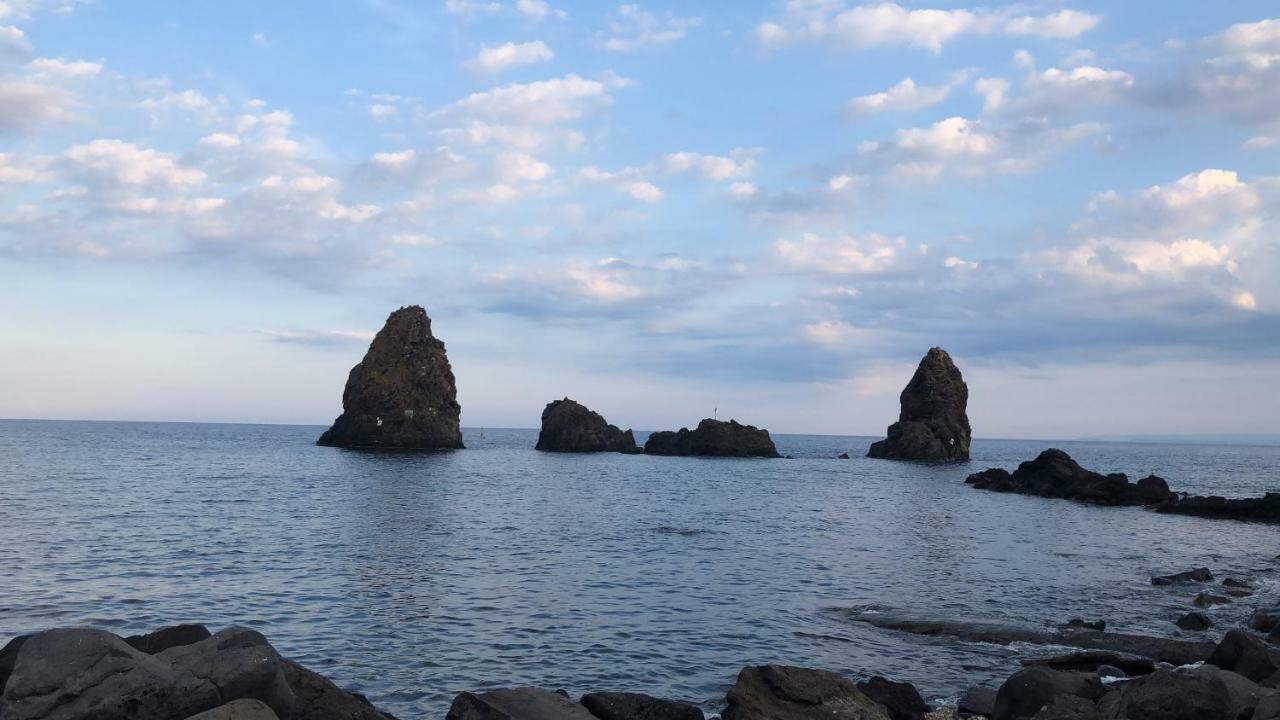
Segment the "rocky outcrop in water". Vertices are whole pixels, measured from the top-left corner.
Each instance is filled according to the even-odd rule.
[[[640,449],[636,444],[632,430],[621,431],[617,426],[609,424],[601,415],[573,400],[566,398],[548,403],[541,415],[541,428],[536,446],[536,450],[570,453],[605,452],[639,453]]]
[[[1163,478],[1151,475],[1132,484],[1124,473],[1101,474],[1083,468],[1064,451],[1052,448],[1044,451],[1033,460],[1021,463],[1013,473],[1001,468],[992,468],[970,475],[965,482],[978,489],[1051,498],[1059,498],[1106,506],[1146,506],[1161,513],[1182,514],[1212,518],[1267,522],[1280,522],[1280,493],[1266,493],[1262,498],[1232,499],[1186,495],[1171,491]],[[1159,584],[1157,577],[1152,584]]]
[[[379,712],[360,697],[341,690],[322,677],[281,657],[259,632],[234,627],[193,642],[184,642],[194,636],[188,629],[148,636],[155,653],[146,653],[117,636],[104,631],[78,628],[50,630],[24,637],[7,676],[0,679],[0,716],[6,720],[174,720],[197,717],[203,720],[276,720],[386,720],[391,717]]]
[[[687,456],[746,457],[779,458],[779,454],[767,430],[740,424],[736,420],[724,421],[705,419],[700,422],[695,430],[683,428],[677,432],[663,431],[651,433],[644,447],[644,453],[655,455]]]
[[[430,319],[421,306],[409,306],[395,310],[375,337],[362,361],[351,370],[343,394],[343,412],[318,441],[318,445],[357,448],[418,449],[447,449],[463,447],[459,423],[460,407],[456,399],[455,380],[442,342],[432,335]]]
[[[898,421],[889,426],[886,439],[873,443],[868,452],[868,457],[901,460],[932,461],[965,461],[969,459],[971,431],[967,413],[968,390],[959,370],[945,350],[935,347],[928,351],[900,396],[901,409]]]
[[[1063,450],[1049,448],[1033,460],[1021,463],[1012,474],[997,467],[970,475],[966,482],[979,489],[1052,498],[1065,498],[1099,505],[1120,506],[1155,505],[1172,500],[1174,496],[1162,479],[1152,476],[1134,484],[1122,473],[1104,475],[1083,468]]]

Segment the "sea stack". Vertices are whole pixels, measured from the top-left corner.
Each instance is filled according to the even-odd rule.
[[[886,439],[872,443],[867,456],[874,458],[923,461],[965,461],[969,459],[971,431],[966,412],[968,395],[967,387],[959,370],[945,350],[935,346],[925,355],[912,378],[900,395],[901,410],[898,422],[889,426]]]
[[[780,456],[767,430],[740,424],[734,420],[726,422],[713,419],[703,419],[693,431],[682,427],[678,432],[664,431],[652,433],[645,444],[644,453],[655,455],[735,457],[759,457],[776,458]]]
[[[430,319],[421,306],[408,306],[392,312],[383,327],[376,335],[362,361],[351,369],[343,395],[343,412],[317,442],[318,445],[357,448],[418,449],[450,449],[463,447],[459,423],[460,407],[456,399],[455,379],[443,343],[432,335]]]
[[[621,431],[617,426],[608,424],[602,416],[568,397],[548,403],[541,416],[541,429],[536,446],[536,450],[569,453],[608,452],[639,453],[632,430]]]

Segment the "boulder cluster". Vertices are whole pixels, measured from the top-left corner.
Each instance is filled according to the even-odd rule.
[[[1208,517],[1280,523],[1280,493],[1266,493],[1262,498],[1230,499],[1214,496],[1192,496],[1171,491],[1165,479],[1152,475],[1132,483],[1124,473],[1103,474],[1083,468],[1063,450],[1052,448],[1044,451],[1034,459],[1022,463],[1011,473],[1003,468],[992,468],[970,475],[965,482],[978,489],[1051,498],[1069,499],[1091,504],[1110,506],[1145,506],[1160,512]]]
[[[971,430],[967,414],[968,389],[959,370],[945,350],[935,346],[927,352],[900,396],[901,409],[898,421],[888,427],[887,438],[871,444],[868,455],[873,458],[939,462],[968,461],[970,452]]]
[[[280,656],[259,632],[243,628],[232,628],[213,634],[200,625],[184,625],[126,639],[104,631],[78,628],[55,629],[16,638],[0,650],[0,719],[13,720],[385,720],[392,717],[378,711],[363,696],[341,690],[325,678]]]
[[[392,312],[383,327],[375,336],[365,356],[350,372],[343,394],[343,412],[318,440],[317,445],[357,448],[408,449],[450,449],[463,447],[459,421],[461,409],[456,397],[455,379],[442,342],[433,336],[430,319],[421,306],[408,306]]]
[[[653,455],[734,457],[757,457],[774,458],[781,457],[767,430],[748,425],[742,425],[735,420],[723,421],[708,418],[701,420],[694,431],[683,427],[678,431],[662,431],[652,433],[644,445],[644,453]]]

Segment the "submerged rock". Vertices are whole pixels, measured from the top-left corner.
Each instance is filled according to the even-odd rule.
[[[1151,584],[1156,586],[1169,585],[1188,582],[1211,582],[1214,578],[1209,569],[1204,567],[1163,576],[1155,576],[1151,578]]]
[[[568,398],[548,403],[541,415],[541,428],[535,449],[544,451],[572,453],[595,452],[607,452],[640,453],[631,430],[622,431],[617,426],[608,424],[601,415]]]
[[[833,720],[892,720],[887,710],[869,698],[850,680],[831,672],[788,666],[766,665],[742,668],[735,684],[727,693],[728,706],[721,714],[722,720],[812,720],[818,718]]]
[[[1052,498],[1065,498],[1098,505],[1121,506],[1153,505],[1169,501],[1173,496],[1163,481],[1153,476],[1135,484],[1129,482],[1126,475],[1119,473],[1104,475],[1083,468],[1064,451],[1053,448],[1044,451],[1033,460],[1021,463],[1012,474],[997,467],[970,475],[965,482],[979,489]]]
[[[1203,631],[1209,629],[1213,624],[1211,618],[1203,612],[1193,611],[1185,614],[1175,622],[1176,626],[1183,630],[1190,631]]]
[[[736,420],[722,421],[704,418],[693,431],[683,428],[677,432],[667,431],[654,432],[649,437],[644,448],[645,454],[676,456],[759,457],[776,458],[780,456],[767,430],[740,424]]]
[[[343,394],[343,412],[318,441],[318,445],[359,448],[421,449],[463,448],[459,423],[460,407],[456,399],[455,381],[443,343],[432,335],[430,319],[421,306],[408,306],[395,310],[375,337],[362,361],[351,370]]]
[[[967,411],[968,390],[960,372],[944,349],[933,347],[922,359],[910,381],[900,395],[901,408],[898,422],[889,426],[886,439],[873,443],[868,452],[868,457],[889,459],[927,461],[965,461],[969,459],[971,432]]]

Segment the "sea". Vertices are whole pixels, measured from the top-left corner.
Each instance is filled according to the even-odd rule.
[[[17,634],[57,626],[91,626],[126,635],[184,622],[257,628],[278,650],[404,719],[441,717],[457,692],[528,684],[570,692],[636,691],[692,701],[714,714],[743,665],[777,663],[829,669],[858,680],[875,674],[913,683],[932,701],[951,701],[972,685],[996,685],[1037,649],[907,635],[852,621],[850,614],[869,611],[1052,627],[1076,617],[1108,622],[1108,629],[1173,636],[1198,587],[1152,587],[1149,577],[1206,565],[1218,576],[1251,579],[1258,595],[1208,610],[1221,629],[1280,597],[1280,527],[976,491],[962,481],[987,466],[1012,468],[1048,447],[1063,448],[1087,468],[1139,477],[1155,472],[1177,490],[1242,497],[1280,489],[1280,447],[1003,440],[974,440],[969,464],[933,465],[867,459],[868,437],[774,435],[784,460],[712,459],[537,452],[535,430],[464,429],[465,450],[433,453],[364,452],[314,446],[321,426],[30,421],[0,421],[0,643]]]

